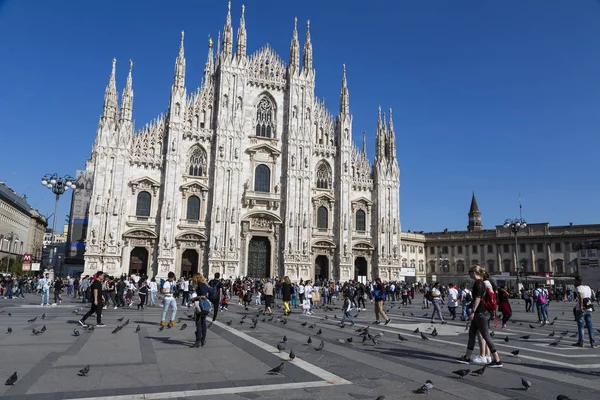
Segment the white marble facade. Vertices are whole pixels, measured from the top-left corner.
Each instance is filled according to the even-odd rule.
[[[371,164],[366,155],[366,143],[359,149],[352,140],[352,126],[345,66],[343,72],[338,115],[331,115],[322,101],[316,98],[310,27],[307,23],[302,55],[295,23],[287,66],[268,44],[250,55],[246,55],[246,32],[243,9],[235,42],[229,10],[222,39],[218,40],[215,53],[210,39],[202,86],[191,93],[186,92],[185,77],[184,36],[182,32],[168,110],[135,132],[132,122],[132,62],[119,107],[115,79],[115,60],[105,95],[104,106],[92,152],[86,166],[85,185],[93,188],[88,215],[85,260],[85,274],[101,269],[113,275],[137,271],[161,277],[173,270],[179,276],[198,271],[211,275],[218,271],[228,277],[250,275],[270,276],[287,275],[294,280],[319,276],[345,280],[380,275],[387,280],[396,268],[400,269],[399,172],[391,110],[388,118],[379,111],[375,163]]]

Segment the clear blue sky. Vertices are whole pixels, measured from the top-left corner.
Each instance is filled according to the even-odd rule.
[[[354,139],[361,143],[363,129],[368,133],[369,154],[372,158],[378,106],[393,107],[401,178],[401,220],[403,230],[457,230],[466,228],[471,189],[475,189],[486,229],[518,214],[518,197],[521,193],[525,218],[530,222],[570,223],[599,223],[600,89],[600,2],[591,0],[537,1],[334,1],[291,1],[246,1],[246,20],[249,54],[268,42],[287,61],[294,17],[298,16],[301,41],[305,33],[304,20],[310,19],[317,81],[316,95],[325,98],[330,111],[337,114],[342,63],[347,64],[351,111],[354,117]],[[45,172],[72,173],[83,168],[93,142],[113,56],[117,58],[117,80],[119,92],[124,88],[128,58],[134,59],[134,116],[138,127],[167,108],[181,29],[185,30],[188,92],[199,86],[207,50],[207,35],[215,38],[226,20],[226,1],[13,1],[0,1],[0,58],[0,179],[20,193],[27,193],[30,203],[47,215],[53,212],[53,195],[38,182]],[[242,3],[232,2],[232,16],[236,32]],[[69,210],[70,195],[61,201],[59,223]]]

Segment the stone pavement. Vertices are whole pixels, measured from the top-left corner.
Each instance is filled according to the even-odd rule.
[[[247,311],[233,303],[210,328],[206,347],[189,349],[194,339],[194,323],[187,318],[188,309],[179,308],[178,317],[184,318],[177,327],[159,331],[160,308],[105,310],[103,320],[107,326],[88,333],[79,326],[74,310],[86,311],[88,307],[67,297],[60,306],[40,307],[37,296],[30,295],[24,300],[0,300],[0,379],[6,379],[16,370],[20,380],[13,386],[0,386],[0,399],[38,399],[42,400],[88,398],[121,399],[164,398],[257,399],[374,399],[382,395],[387,399],[408,399],[424,397],[412,392],[430,378],[436,388],[428,394],[427,399],[554,399],[560,393],[576,399],[597,399],[600,392],[600,351],[587,347],[583,349],[571,347],[576,326],[571,313],[572,303],[550,303],[550,317],[558,317],[553,326],[539,327],[534,314],[524,312],[522,301],[515,301],[513,305],[515,323],[510,323],[508,333],[495,328],[495,342],[502,356],[504,368],[487,370],[483,376],[460,379],[450,371],[465,368],[476,370],[477,366],[462,366],[453,361],[465,351],[467,337],[464,323],[457,320],[444,325],[434,324],[439,336],[431,336],[432,327],[419,301],[405,308],[394,304],[389,313],[393,321],[388,325],[371,326],[372,334],[383,333],[376,346],[370,341],[364,344],[354,329],[374,322],[373,304],[367,303],[367,311],[360,311],[355,327],[338,328],[340,310],[317,310],[312,317],[295,312],[287,318],[277,318],[283,312],[277,307],[274,319],[260,315],[256,329],[249,320],[258,314],[253,306]],[[121,317],[131,320],[129,325],[115,335],[111,333]],[[270,375],[266,372],[283,361],[285,365],[282,375]],[[87,364],[92,366],[88,377],[79,377],[76,373]],[[522,390],[521,377],[532,381],[533,387],[528,391]],[[568,330],[559,346],[549,346],[561,333]],[[425,342],[414,331],[418,327],[431,339]],[[47,331],[36,336],[31,332],[46,325]],[[294,349],[296,360],[287,361],[289,349]],[[315,349],[322,339],[326,345],[321,352]],[[514,349],[521,349],[518,358],[509,353]],[[397,337],[398,333],[408,340],[401,344]],[[532,335],[527,342],[518,338],[527,334]],[[276,347],[278,343],[287,349],[279,353]],[[80,337],[73,336],[73,329],[79,329]],[[5,333],[10,325],[13,334]],[[35,323],[26,322],[36,316]],[[138,324],[142,331],[134,333]],[[313,344],[306,344],[310,335]],[[288,342],[281,344],[284,335]]]

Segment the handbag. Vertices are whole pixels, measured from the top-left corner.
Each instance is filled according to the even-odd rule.
[[[196,301],[194,301],[194,310],[197,315],[201,316],[205,316],[211,312],[212,310],[212,303],[206,298],[200,298]]]

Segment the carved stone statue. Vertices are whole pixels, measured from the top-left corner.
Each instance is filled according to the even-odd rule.
[[[229,249],[231,251],[233,251],[234,247],[234,238],[232,237],[231,236],[229,240],[230,244]]]
[[[308,244],[306,240],[304,240],[303,243],[303,254],[306,254],[307,252],[307,246]]]
[[[305,211],[303,218],[303,228],[307,228],[308,225],[308,221],[307,214]]]
[[[279,184],[276,184],[274,187],[274,192],[277,193],[279,192]]]
[[[93,228],[91,231],[91,242],[92,244],[96,244],[96,230]]]
[[[292,227],[294,226],[294,221],[293,214],[291,211],[290,213],[289,226]]]
[[[219,223],[220,221],[220,208],[218,205],[216,212],[216,222]]]
[[[115,243],[115,238],[116,234],[114,229],[111,229],[109,233],[109,243],[110,245],[114,245]]]
[[[294,167],[296,163],[296,156],[294,155],[292,155],[291,162],[291,166]]]
[[[289,241],[288,245],[289,253],[292,253],[293,249],[293,246],[292,241]]]
[[[393,250],[393,254],[395,258],[397,255],[398,250],[398,246],[396,245],[394,245]]]
[[[235,223],[235,210],[233,207],[231,210],[231,214],[230,221],[232,224]]]
[[[394,218],[393,233],[396,234],[397,232],[397,225],[396,218]]]
[[[98,195],[96,201],[95,208],[94,210],[95,214],[99,214],[101,211],[100,195]]]
[[[167,206],[166,215],[166,219],[171,219],[171,202],[169,201]]]
[[[344,243],[343,248],[343,253],[345,257],[347,254],[347,245],[348,244]]]
[[[305,157],[304,160],[305,169],[306,167],[307,169],[309,164],[308,157]]]
[[[118,199],[116,198],[114,199],[113,210],[113,215],[118,215]]]
[[[348,214],[344,213],[343,224],[343,229],[346,230],[347,230],[347,215]]]

